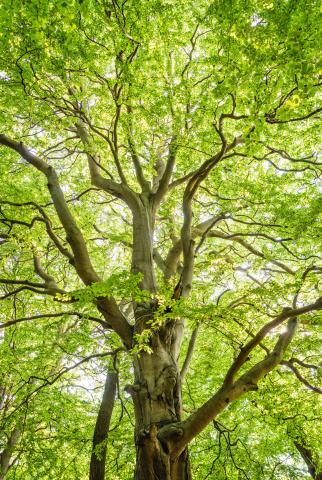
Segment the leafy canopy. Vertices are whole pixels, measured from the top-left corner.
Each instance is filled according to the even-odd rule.
[[[322,10],[320,1],[252,1],[129,0],[124,2],[91,0],[49,1],[3,0],[0,6],[0,111],[1,133],[20,142],[57,171],[67,205],[86,242],[92,264],[103,281],[84,286],[72,263],[70,245],[43,176],[12,149],[1,147],[1,211],[1,347],[0,394],[4,400],[0,431],[0,451],[4,450],[14,427],[22,431],[6,479],[63,478],[70,480],[87,478],[92,436],[106,370],[113,365],[113,352],[119,350],[119,390],[108,443],[109,478],[124,479],[132,475],[135,450],[130,426],[134,415],[130,397],[122,390],[132,379],[131,354],[149,350],[149,328],[136,337],[135,349],[125,353],[118,334],[106,328],[106,322],[95,307],[97,297],[113,297],[132,325],[131,302],[147,301],[153,295],[138,288],[143,277],[131,271],[133,233],[131,212],[119,194],[92,186],[87,157],[94,155],[103,176],[119,185],[125,181],[138,193],[142,185],[133,154],[139,159],[144,177],[152,184],[167,157],[171,140],[177,155],[169,190],[158,210],[154,235],[158,309],[150,328],[157,328],[171,316],[188,319],[181,357],[183,362],[192,331],[201,323],[194,356],[183,387],[183,401],[187,416],[220,388],[225,374],[245,343],[285,307],[312,305],[321,295],[321,99],[322,72],[321,45]],[[194,478],[258,478],[273,479],[310,478],[294,442],[309,446],[316,456],[321,448],[321,372],[321,317],[318,311],[302,314],[300,328],[284,359],[298,358],[310,368],[291,362],[280,365],[260,383],[260,391],[238,399],[190,445]],[[170,249],[179,242],[183,220],[182,202],[189,175],[220,151],[224,139],[232,148],[205,177],[192,201],[195,266],[190,300],[174,302],[172,289],[180,277],[181,259],[172,281],[165,281],[166,260]],[[274,346],[284,326],[268,334],[260,347],[253,351],[240,373],[262,359]],[[91,140],[83,143],[75,126],[82,121]],[[40,259],[41,267],[35,267],[35,257]],[[215,219],[204,229],[205,220]]]

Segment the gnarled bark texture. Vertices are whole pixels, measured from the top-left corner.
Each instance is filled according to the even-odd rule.
[[[182,421],[181,383],[178,359],[173,356],[173,346],[180,340],[175,336],[174,321],[170,320],[159,328],[152,328],[149,344],[153,354],[142,352],[134,357],[135,383],[127,388],[133,399],[135,412],[135,442],[137,454],[137,459],[134,480],[162,479],[167,480],[187,480],[191,479],[189,456],[187,449],[182,452],[178,458],[174,459],[171,455],[170,445],[168,441],[163,442],[158,433],[159,429]],[[154,227],[153,196],[140,194],[137,206],[133,213],[133,241],[132,274],[142,273],[144,277],[140,287],[154,294],[158,292],[153,263],[153,235]],[[135,321],[135,327],[134,334],[142,334],[144,330],[151,329],[151,325],[157,305],[155,299],[150,301],[138,303],[134,307]]]
[[[167,438],[163,438],[158,432],[164,427],[170,427],[183,421],[182,408],[180,372],[177,365],[170,353],[171,345],[171,335],[165,336],[168,332],[166,328],[152,334],[150,345],[153,350],[153,355],[144,353],[134,359],[135,373],[135,384],[127,389],[132,396],[134,404],[136,421],[135,430],[135,441],[137,453],[137,461],[134,480],[152,479],[177,480],[187,480],[191,478],[189,455],[186,447],[176,458],[172,454],[172,444],[178,436],[178,431],[175,426]]]

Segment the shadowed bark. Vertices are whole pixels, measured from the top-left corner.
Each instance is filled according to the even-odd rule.
[[[319,467],[319,456],[313,452],[311,448],[301,439],[301,443],[295,441],[293,442],[295,446],[299,452],[302,457],[308,468],[308,472],[314,480],[322,480],[322,475],[321,464]]]
[[[6,475],[10,469],[11,468],[11,464],[10,463],[14,449],[14,448],[18,443],[21,434],[21,430],[17,428],[16,428],[14,429],[13,429],[9,438],[7,442],[6,448],[4,449],[0,455],[0,464],[1,468],[0,475],[0,480],[4,480]]]
[[[106,442],[109,432],[109,427],[115,400],[117,381],[117,373],[113,370],[109,370],[106,377],[104,392],[97,418],[93,438],[93,452],[91,458],[89,480],[105,480],[105,467],[107,446]],[[100,445],[102,446],[98,449],[96,448]],[[97,453],[95,453],[95,449],[97,449]]]

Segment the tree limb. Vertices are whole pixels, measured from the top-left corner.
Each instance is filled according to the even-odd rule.
[[[302,307],[295,309],[288,307],[284,308],[281,314],[276,317],[270,322],[264,325],[260,330],[246,345],[242,347],[241,351],[228,371],[224,381],[224,386],[232,386],[235,377],[238,372],[247,359],[250,353],[266,336],[269,332],[283,323],[287,318],[294,317],[313,311],[322,309],[322,298],[319,298],[315,303]]]
[[[178,435],[177,439],[171,441],[173,437],[173,433],[169,436],[169,430],[166,426],[158,432],[162,439],[168,438],[170,440],[170,446],[172,458],[175,459],[179,456],[189,442],[194,438],[223,410],[232,402],[249,391],[257,390],[257,384],[260,379],[276,367],[281,361],[287,348],[294,336],[299,322],[296,317],[292,317],[288,322],[287,328],[280,336],[272,352],[263,360],[255,365],[238,379],[235,383],[229,386],[224,384],[217,393],[184,421],[176,425]]]
[[[180,373],[182,383],[188,371],[193,357],[195,346],[197,340],[199,329],[201,324],[199,322],[196,327],[193,331],[190,339],[186,356],[182,367]]]
[[[155,211],[160,204],[164,196],[167,192],[168,188],[171,178],[176,158],[176,154],[178,149],[176,142],[177,136],[173,134],[169,147],[169,155],[164,172],[159,182],[159,185],[155,194],[154,201],[154,207]]]
[[[87,131],[85,122],[80,119],[76,125],[76,128],[79,136],[84,145],[88,147],[88,150],[86,152],[90,172],[91,180],[91,184],[115,196],[116,197],[128,202],[130,194],[130,190],[127,186],[127,182],[121,169],[119,173],[122,183],[123,184],[118,184],[112,180],[106,178],[102,176],[101,171],[99,164],[100,163],[98,155],[93,145],[89,134]]]
[[[8,327],[17,323],[18,323],[31,320],[37,320],[43,318],[51,318],[60,317],[65,315],[76,316],[79,318],[86,318],[92,321],[99,323],[106,329],[112,329],[111,325],[99,318],[91,316],[87,316],[87,315],[80,312],[59,312],[61,313],[49,314],[45,314],[32,316],[13,320],[0,324],[0,329]]]
[[[130,121],[129,136],[128,140],[132,161],[135,169],[137,181],[141,187],[142,191],[143,192],[151,193],[150,183],[151,182],[147,181],[143,173],[141,163],[136,151],[134,141],[132,135],[132,116],[133,114],[132,107],[128,105],[127,108],[127,112],[129,115]]]
[[[49,190],[58,216],[67,234],[67,240],[71,247],[74,255],[74,262],[75,268],[79,276],[86,286],[94,283],[102,281],[95,271],[90,259],[87,248],[86,242],[69,209],[60,186],[57,174],[53,168],[38,157],[26,149],[24,145],[1,134],[0,137],[0,144],[8,147],[20,154],[24,159],[47,177]],[[132,328],[122,313],[118,308],[115,299],[106,297],[98,299],[99,309],[104,316],[127,345],[131,345],[132,341]]]
[[[44,219],[35,218],[45,222],[47,232],[49,237],[54,243],[60,252],[69,259],[71,264],[73,264],[74,257],[72,253],[67,250],[61,243],[59,239],[55,234],[52,228],[52,223],[50,219],[44,210],[41,206],[34,202],[18,203],[7,201],[1,201],[0,203],[15,206],[27,206],[31,205],[35,207],[40,212]]]
[[[309,474],[312,476],[313,480],[322,480],[322,472],[319,468],[319,457],[313,450],[305,441],[303,438],[299,437],[293,442],[306,464],[307,465]]]
[[[293,372],[301,383],[302,383],[308,388],[314,392],[317,393],[322,394],[322,389],[319,388],[312,385],[303,377],[302,376],[299,371],[293,364],[291,361],[282,360],[280,363],[283,365],[287,366],[289,369],[293,371]]]
[[[241,238],[237,236],[230,236],[216,230],[213,230],[208,233],[208,237],[222,238],[223,239],[239,243],[239,244],[245,248],[253,254],[261,258],[265,258],[264,254],[256,249]],[[281,268],[287,272],[289,274],[294,276],[295,272],[287,266],[281,262],[277,260],[273,260],[269,259],[268,261]]]

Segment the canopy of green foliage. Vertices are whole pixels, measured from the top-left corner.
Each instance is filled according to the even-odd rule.
[[[209,399],[221,386],[225,375],[246,342],[286,307],[299,308],[314,304],[322,295],[322,196],[321,123],[322,101],[322,1],[284,0],[148,0],[65,0],[40,1],[3,0],[0,6],[0,121],[1,127],[0,174],[0,320],[0,452],[4,452],[15,429],[20,430],[5,480],[53,479],[80,480],[88,478],[93,431],[107,369],[114,366],[118,371],[118,390],[108,441],[106,466],[109,480],[132,478],[135,460],[133,400],[123,389],[133,381],[132,356],[149,350],[149,329],[138,335],[132,349],[125,349],[119,335],[109,328],[95,306],[97,296],[115,298],[123,314],[133,323],[132,303],[155,297],[159,305],[150,329],[157,328],[170,316],[187,319],[181,358],[183,363],[192,332],[200,324],[194,355],[183,385],[183,403],[186,416]],[[296,443],[312,453],[312,460],[318,473],[322,426],[321,381],[322,354],[320,310],[313,307],[299,317],[300,327],[281,364],[261,381],[258,392],[250,392],[233,403],[190,444],[193,479],[311,479]],[[140,192],[143,184],[139,169],[152,186],[162,159],[166,159],[171,141],[177,155],[169,190],[157,212],[154,239],[154,260],[159,289],[156,294],[139,288],[142,277],[131,270],[133,232],[131,211],[118,193],[92,186],[87,157],[95,155],[104,179]],[[193,172],[219,152],[224,141],[233,147],[206,175],[193,199],[194,275],[190,299],[173,301],[173,288],[180,276],[165,282],[165,263],[169,250],[180,239],[185,188]],[[92,264],[102,281],[85,286],[74,270],[70,245],[43,175],[16,152],[24,148],[56,169],[68,207],[84,237]],[[284,324],[268,333],[241,369],[241,374],[272,351]],[[80,121],[86,126],[90,141],[84,145],[75,126]],[[15,139],[22,146],[13,149],[4,138]],[[215,219],[204,231],[199,226],[208,219]]]

